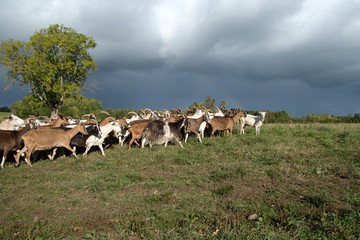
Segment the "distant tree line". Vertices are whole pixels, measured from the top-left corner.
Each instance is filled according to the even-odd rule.
[[[6,107],[8,106],[2,106],[4,107],[0,107],[0,112],[11,112],[10,108]]]
[[[266,111],[267,113],[265,120],[265,122],[270,123],[360,123],[360,113],[353,114],[355,115],[350,114],[346,116],[335,116],[331,115],[331,116],[326,114],[324,115],[315,114],[307,115],[306,117],[298,118],[290,117],[290,115],[285,111]],[[246,113],[255,115],[259,115],[259,111],[245,111]]]

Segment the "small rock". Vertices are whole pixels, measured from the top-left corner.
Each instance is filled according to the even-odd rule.
[[[247,219],[251,221],[256,220],[258,218],[257,214],[252,214],[248,216]]]

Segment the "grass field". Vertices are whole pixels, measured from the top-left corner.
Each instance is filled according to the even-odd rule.
[[[5,119],[8,118],[11,114],[11,112],[0,112],[0,119],[2,116],[4,120]],[[1,119],[0,121],[1,123]]]
[[[184,149],[177,145],[171,145],[166,148],[159,146],[144,149],[134,148],[129,152],[126,146],[114,146],[105,150],[106,158],[96,150],[78,160],[73,157],[59,158],[54,162],[47,160],[36,161],[31,168],[23,162],[19,168],[14,168],[14,162],[6,163],[4,169],[0,170],[0,236],[4,239],[228,239],[360,239],[360,125],[356,124],[265,124],[261,130],[261,136],[255,136],[255,129],[247,129],[246,135],[239,135],[239,130],[231,137],[205,138],[202,145],[195,137],[190,138]],[[255,218],[249,221],[249,215]]]

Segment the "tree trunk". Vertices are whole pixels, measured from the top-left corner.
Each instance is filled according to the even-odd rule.
[[[55,107],[54,107],[52,108],[51,109],[51,114],[50,118],[52,119],[56,119],[58,117],[59,109]]]

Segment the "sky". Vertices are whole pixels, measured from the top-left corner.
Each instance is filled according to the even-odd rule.
[[[338,116],[360,113],[360,0],[271,0],[145,0],[32,0],[1,0],[0,5],[0,42],[10,39],[28,41],[31,35],[43,28],[47,28],[52,24],[62,24],[94,39],[99,46],[89,52],[98,65],[98,70],[87,77],[85,96],[101,100],[104,109],[109,108],[117,109],[128,108],[174,109],[178,107],[184,109],[194,103],[204,102],[207,95],[217,100],[214,105],[219,106],[223,99],[228,102],[227,108],[239,108],[245,110],[254,110],[287,111],[291,117],[301,117],[311,114],[326,114]],[[0,106],[10,106],[14,102],[22,99],[27,93],[27,87],[16,85],[4,92],[5,69],[0,69]]]

